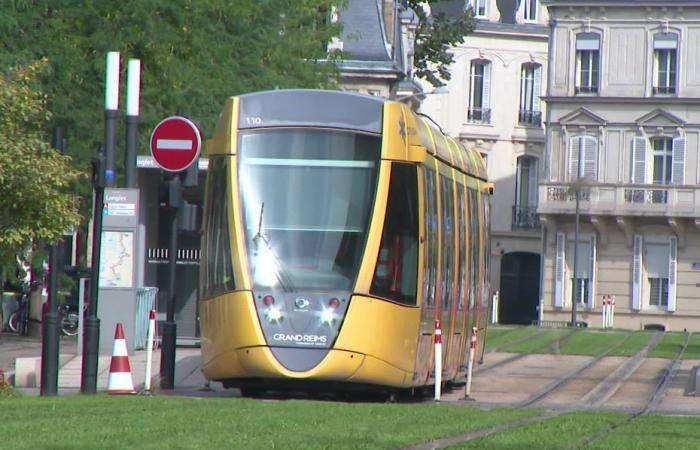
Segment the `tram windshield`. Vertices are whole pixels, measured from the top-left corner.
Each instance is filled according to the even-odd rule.
[[[357,133],[311,129],[286,129],[282,130],[265,130],[242,133],[239,155],[238,178],[244,218],[248,261],[254,289],[272,289],[290,292],[298,291],[351,290],[357,274],[366,238],[369,218],[374,198],[381,143],[381,137]]]

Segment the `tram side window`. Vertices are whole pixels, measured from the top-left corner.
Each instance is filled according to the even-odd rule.
[[[438,222],[436,182],[436,173],[426,167],[424,171],[425,211],[425,219],[424,268],[423,291],[423,300],[427,308],[435,308],[436,280],[438,262]]]
[[[205,298],[234,289],[234,279],[231,258],[231,251],[229,235],[228,210],[227,180],[226,176],[228,164],[224,156],[209,159],[208,180],[206,188],[205,218],[203,242],[204,256],[203,264],[204,268],[201,283],[202,297]]]
[[[394,163],[392,167],[386,215],[379,253],[370,293],[374,295],[387,298],[408,305],[416,305],[418,254],[418,195],[417,170],[414,165],[402,163]]]
[[[458,290],[458,310],[463,310],[465,303],[466,290],[468,285],[467,274],[467,249],[468,247],[465,229],[466,225],[467,227],[465,213],[465,203],[464,186],[458,184],[457,188],[458,224],[458,251],[459,267]]]
[[[441,281],[442,305],[443,311],[448,312],[452,310],[454,292],[453,288],[454,284],[454,252],[455,248],[454,239],[454,193],[452,180],[444,176],[440,176],[441,193],[442,231],[443,240],[442,251],[442,264]]]
[[[469,204],[469,235],[470,269],[469,298],[469,304],[470,308],[474,307],[475,303],[477,299],[479,282],[480,278],[479,273],[479,248],[481,244],[480,240],[479,231],[478,192],[474,189],[470,187],[468,196]]]

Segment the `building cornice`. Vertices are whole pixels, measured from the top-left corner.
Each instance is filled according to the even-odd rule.
[[[572,96],[544,96],[540,99],[550,103],[565,103],[588,104],[613,104],[617,103],[634,104],[650,104],[657,105],[680,104],[693,104],[700,105],[700,98],[694,97],[609,97],[587,96],[576,97]]]

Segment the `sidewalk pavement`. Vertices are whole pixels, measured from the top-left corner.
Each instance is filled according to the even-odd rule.
[[[0,369],[5,371],[6,378],[12,378],[18,391],[28,395],[39,395],[40,390],[41,340],[33,338],[8,337],[4,334],[0,343]],[[177,347],[176,352],[174,390],[159,390],[161,348],[153,351],[151,370],[151,390],[162,394],[206,396],[210,393],[221,397],[224,390],[220,383],[212,383],[208,385],[201,371],[201,352],[199,348],[187,347]],[[59,395],[80,394],[82,363],[82,355],[77,354],[77,347],[74,342],[62,340],[59,360],[58,389]],[[141,392],[144,388],[146,369],[146,350],[137,350],[129,353],[129,362],[133,383],[137,392]],[[101,352],[98,359],[97,392],[106,392],[108,387],[111,352]],[[13,366],[9,362],[10,358],[14,359]],[[236,391],[231,393],[227,396],[235,395]]]

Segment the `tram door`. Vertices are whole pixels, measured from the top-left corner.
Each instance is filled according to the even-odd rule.
[[[520,252],[506,253],[502,258],[501,263],[499,322],[506,324],[530,324],[538,318],[537,309],[539,295],[540,255],[534,253]]]

